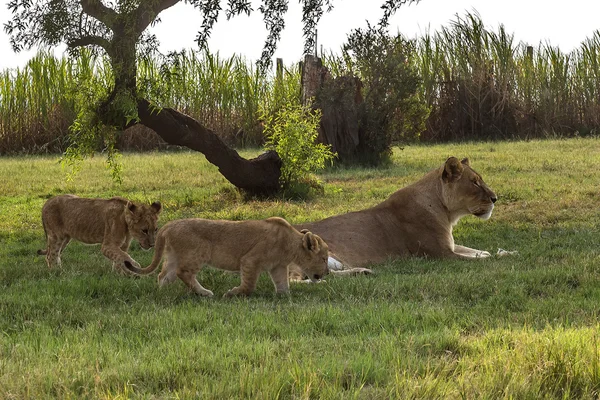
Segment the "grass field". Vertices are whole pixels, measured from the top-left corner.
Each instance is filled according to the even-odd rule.
[[[304,201],[248,200],[239,195],[199,153],[124,154],[123,184],[113,184],[101,158],[91,159],[70,183],[56,157],[0,158],[0,399],[51,398],[222,398],[281,399],[500,398],[597,398],[600,394],[600,231],[600,141],[594,138],[527,142],[418,146],[395,149],[392,165],[384,169],[335,169],[322,174],[326,194]],[[216,293],[210,300],[191,295],[180,281],[159,290],[155,278],[132,278],[116,275],[98,247],[71,243],[64,252],[61,270],[49,270],[36,250],[45,246],[40,214],[45,199],[60,193],[105,197],[120,195],[143,201],[161,200],[164,210],[160,222],[187,217],[246,219],[278,215],[296,223],[371,206],[443,162],[448,156],[469,157],[473,166],[500,197],[489,222],[466,216],[455,228],[455,242],[495,253],[498,248],[519,251],[518,255],[470,262],[423,259],[398,260],[372,266],[377,274],[351,278],[329,278],[324,284],[293,284],[290,296],[276,296],[269,278],[262,277],[253,298],[225,300],[220,296],[238,283],[240,277],[209,269],[200,272],[199,282]],[[134,243],[130,254],[143,265],[149,264],[152,255]]]

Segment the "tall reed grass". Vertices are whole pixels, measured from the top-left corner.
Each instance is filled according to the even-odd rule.
[[[600,127],[600,30],[583,41],[579,48],[567,53],[546,42],[534,46],[518,42],[501,26],[494,30],[487,28],[477,13],[467,13],[440,30],[415,39],[415,61],[422,83],[420,96],[431,111],[421,141],[476,140],[598,134]],[[259,145],[264,141],[260,110],[276,110],[286,102],[299,101],[300,79],[298,67],[290,66],[278,77],[275,73],[263,77],[252,64],[240,56],[225,58],[215,54],[184,51],[167,55],[141,59],[139,63],[139,88],[141,93],[165,107],[172,107],[193,117],[216,132],[225,142],[236,146]],[[75,116],[73,94],[78,88],[78,79],[94,77],[96,83],[105,87],[111,83],[110,71],[105,60],[95,58],[84,52],[77,60],[58,59],[42,51],[22,69],[6,70],[0,74],[0,154],[63,151],[68,143],[68,128]],[[122,149],[142,150],[164,146],[159,137],[148,129],[138,126],[123,133],[117,144]],[[344,70],[342,57],[330,53],[324,61],[334,76]]]
[[[600,32],[596,32],[571,53],[566,53],[548,43],[541,43],[535,48],[525,43],[516,43],[513,35],[508,33],[502,25],[495,31],[489,30],[477,14],[468,12],[465,17],[459,17],[447,27],[442,28],[439,32],[429,33],[418,39],[417,62],[423,82],[423,95],[432,111],[427,123],[427,130],[422,136],[422,140],[493,139],[542,137],[549,135],[566,135],[595,133],[600,126],[598,116],[600,101]]]
[[[264,76],[241,56],[223,58],[216,54],[183,51],[159,57],[141,59],[138,68],[139,91],[163,107],[172,107],[195,118],[216,132],[225,141],[235,146],[259,145],[263,143],[262,123],[259,119],[259,111],[273,109],[288,101],[299,102],[300,88],[300,76],[297,68],[284,68],[280,76]],[[77,59],[58,59],[49,53],[41,52],[22,69],[5,70],[0,77],[0,154],[25,152],[25,153],[62,151],[67,147],[69,128],[76,114],[73,98],[81,80],[92,80],[94,85],[105,88],[111,84],[111,73],[106,59],[93,57],[90,53],[82,52]],[[125,149],[142,150],[166,145],[149,129],[138,126],[120,135],[118,146]]]

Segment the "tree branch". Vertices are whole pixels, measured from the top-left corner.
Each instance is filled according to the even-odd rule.
[[[74,39],[67,42],[68,47],[72,48],[86,46],[91,45],[95,45],[101,47],[108,52],[110,48],[110,42],[104,38],[99,36],[89,35],[90,36],[85,36]]]
[[[159,13],[181,1],[179,0],[147,0],[142,2],[134,12],[133,16],[135,23],[134,29],[138,38],[144,30],[155,20]]]
[[[114,25],[118,16],[118,13],[112,9],[108,7],[104,6],[100,0],[81,0],[80,3],[84,12],[105,24],[109,28],[114,31]]]

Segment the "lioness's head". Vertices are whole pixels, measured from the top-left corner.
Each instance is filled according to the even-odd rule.
[[[318,281],[325,275],[329,273],[328,266],[328,260],[329,256],[327,244],[319,236],[312,233],[305,229],[300,232],[303,234],[302,241],[302,247],[300,253],[296,259],[296,263],[308,278],[313,281]]]
[[[442,196],[446,206],[454,219],[454,224],[461,216],[471,214],[483,219],[487,219],[491,216],[497,197],[495,193],[487,186],[480,175],[470,167],[470,161],[466,158],[461,161],[454,157],[449,157],[440,170],[442,185]]]
[[[160,202],[156,201],[149,206],[147,205],[137,205],[131,202],[128,202],[125,208],[125,217],[130,234],[137,240],[142,248],[147,250],[154,246],[156,233],[158,230],[157,223],[158,217],[161,211],[162,207]]]

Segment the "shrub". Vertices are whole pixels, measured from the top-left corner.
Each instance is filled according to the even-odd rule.
[[[353,76],[359,77],[362,83],[362,102],[358,108],[359,126],[359,144],[357,151],[360,161],[372,164],[377,164],[386,159],[389,154],[392,142],[415,140],[425,128],[425,121],[429,112],[423,101],[418,96],[420,80],[412,61],[415,51],[415,45],[400,34],[393,36],[369,26],[366,30],[356,29],[349,35],[347,44],[342,47],[345,67],[341,70]]]
[[[331,151],[329,146],[316,142],[321,115],[320,111],[311,109],[289,101],[272,114],[263,113],[264,129],[266,137],[265,149],[270,150],[275,150],[282,160],[281,181],[285,194],[292,195],[300,195],[305,194],[312,188],[319,188],[320,184],[317,179],[312,173],[325,168],[327,164],[331,162],[335,156]]]

